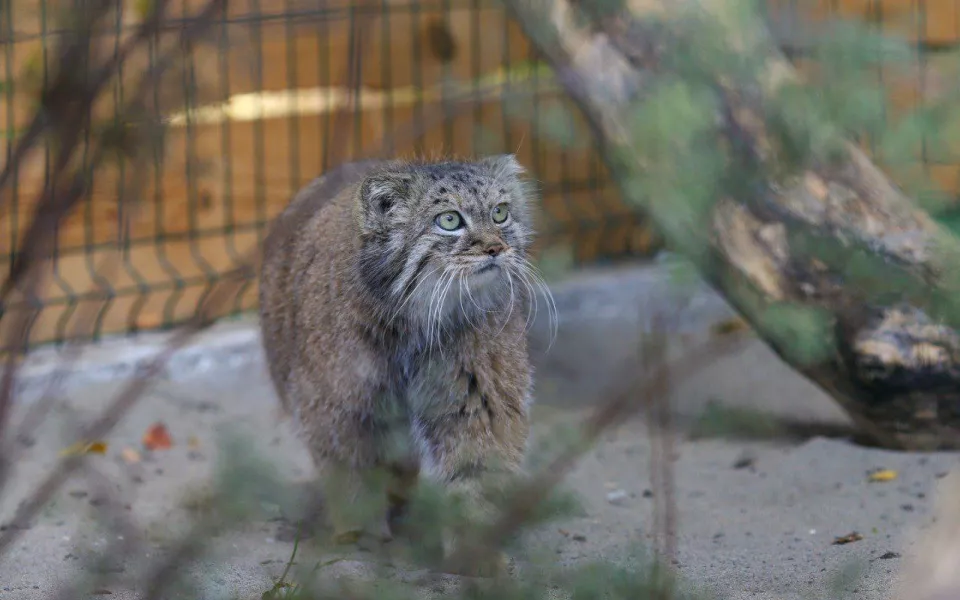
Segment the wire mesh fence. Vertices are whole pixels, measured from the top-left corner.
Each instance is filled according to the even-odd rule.
[[[149,172],[120,158],[97,173],[93,191],[59,230],[52,276],[37,297],[22,297],[4,308],[6,314],[32,310],[31,345],[169,327],[188,319],[214,284],[262,240],[269,223],[301,186],[338,162],[379,154],[403,157],[516,152],[538,182],[542,197],[539,250],[553,249],[577,263],[652,253],[657,247],[657,237],[642,216],[622,201],[594,151],[589,133],[498,0],[232,0],[208,39],[185,53],[186,59],[152,105],[164,127],[163,143],[155,145]],[[55,60],[47,51],[55,39],[69,32],[62,24],[65,8],[81,0],[7,0],[0,18],[3,57],[0,115],[5,131],[4,157],[7,161]],[[960,34],[960,0],[822,0],[798,9],[795,2],[770,0],[771,6],[866,19],[923,43],[928,51],[915,80],[890,83],[894,103],[915,104],[937,86],[936,59]],[[9,269],[37,194],[47,181],[54,152],[50,146],[18,172],[9,206],[0,216],[0,268]],[[122,103],[130,77],[152,66],[154,52],[122,63],[108,101],[94,109],[106,118]],[[102,43],[119,48],[150,0],[122,0],[112,31],[104,31]],[[957,161],[924,156],[924,165],[951,194],[956,186]],[[189,24],[200,3],[186,0],[169,5],[171,28]],[[227,312],[238,313],[256,308],[256,282],[252,279]],[[81,313],[94,312],[93,327],[78,328]],[[125,196],[137,195],[137,211],[126,210]],[[107,277],[99,266],[116,260]]]
[[[53,277],[41,298],[25,298],[7,310],[38,308],[31,342],[63,341],[76,336],[70,324],[82,305],[98,304],[94,335],[171,326],[192,315],[200,298],[250,247],[259,243],[269,222],[298,188],[339,161],[365,157],[382,150],[397,156],[516,151],[537,177],[547,201],[542,227],[546,241],[575,240],[579,257],[585,260],[650,245],[640,219],[619,205],[583,130],[563,133],[582,142],[579,149],[556,149],[544,129],[565,106],[545,71],[538,69],[529,46],[499,6],[487,1],[361,3],[252,0],[232,2],[213,39],[193,49],[180,81],[184,110],[165,115],[165,144],[142,191],[140,214],[122,214],[124,161],[98,174],[94,193],[60,230]],[[14,14],[21,4],[7,4],[5,58],[7,152],[30,107],[30,91],[17,90],[17,79],[34,73],[41,79],[52,66],[44,51],[57,32],[49,27],[51,7],[41,0],[34,15]],[[51,158],[49,148],[43,157],[19,174],[13,207],[5,216],[0,251],[9,262]],[[96,265],[120,248],[121,264],[109,281],[97,276]],[[254,281],[237,299],[233,313],[256,307]],[[131,6],[123,8],[114,37],[120,39]],[[350,126],[337,132],[335,115],[348,113]],[[121,75],[113,93],[119,103],[127,77]],[[192,6],[181,6],[184,21],[189,20]],[[124,65],[132,71],[148,65]]]

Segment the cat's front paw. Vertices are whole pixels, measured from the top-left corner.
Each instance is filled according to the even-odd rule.
[[[388,524],[385,521],[381,526],[378,531],[374,532],[363,528],[345,528],[336,530],[332,535],[332,541],[334,545],[355,545],[362,549],[369,550],[373,550],[377,549],[393,540],[393,536]]]
[[[470,577],[485,578],[497,578],[508,575],[510,571],[510,559],[503,551],[489,549],[473,551],[463,548],[457,539],[451,535],[447,535],[444,541],[443,556],[444,554],[443,571],[452,574]]]

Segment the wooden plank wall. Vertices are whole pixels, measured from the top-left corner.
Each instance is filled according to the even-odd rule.
[[[513,76],[510,99],[480,98],[467,109],[445,117],[444,104],[433,98],[417,104],[408,92],[413,87],[432,89],[449,80],[470,80],[508,68],[519,69],[534,59],[528,42],[495,4],[479,1],[388,0],[384,9],[364,12],[362,3],[303,0],[238,0],[205,45],[198,47],[184,72],[198,82],[194,102],[206,106],[232,97],[230,113],[202,111],[175,123],[168,132],[161,167],[148,172],[112,168],[98,178],[92,197],[60,231],[58,264],[41,298],[44,307],[36,316],[30,339],[38,343],[90,333],[80,327],[94,314],[100,333],[118,333],[173,324],[190,316],[213,281],[259,243],[266,222],[280,211],[296,189],[323,171],[331,159],[363,156],[376,151],[391,133],[399,137],[392,152],[401,156],[445,152],[463,155],[516,151],[543,188],[542,245],[572,246],[576,259],[583,261],[652,251],[656,240],[641,217],[621,202],[589,144],[589,136],[572,107],[536,76]],[[879,6],[896,31],[943,44],[956,40],[959,0],[927,0],[923,29],[916,26],[918,0],[826,0],[815,2],[811,14],[832,12],[860,18]],[[8,254],[22,233],[44,175],[44,159],[40,155],[19,174],[15,207],[0,215],[0,259]],[[346,84],[346,55],[354,36],[359,36],[363,49],[361,105],[349,132],[333,133],[330,106],[339,86]],[[4,45],[7,75],[42,65],[39,11],[25,10],[15,17],[17,41]],[[15,130],[30,115],[30,86],[0,101],[0,124]],[[138,177],[145,179],[137,214],[120,213],[117,196]],[[560,149],[545,124],[562,112],[570,117],[570,129],[559,133],[580,143],[574,149]],[[163,87],[172,97],[158,100],[158,109],[168,113],[182,97],[184,73],[177,73]],[[241,310],[256,307],[256,285],[252,281],[229,309]],[[135,57],[121,79],[128,87],[150,62],[145,56]],[[914,80],[896,83],[890,91],[909,101],[919,93]],[[944,167],[944,185],[955,186],[956,165]],[[259,114],[250,95],[263,90],[275,95],[261,99]],[[175,9],[191,14],[201,2],[187,0]],[[101,276],[95,271],[105,260],[114,262]],[[97,109],[108,115],[114,104],[110,100]],[[525,89],[539,90],[532,97],[517,93]],[[124,231],[122,254],[115,246]],[[423,129],[423,134],[411,139],[409,131]]]

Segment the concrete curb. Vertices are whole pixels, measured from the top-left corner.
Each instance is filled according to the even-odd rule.
[[[599,332],[614,324],[619,328],[644,328],[649,316],[664,308],[677,309],[675,327],[682,332],[694,332],[733,314],[726,302],[704,284],[698,283],[678,289],[671,281],[669,269],[660,261],[653,263],[631,264],[609,268],[592,268],[577,272],[568,278],[550,285],[560,317],[560,338],[564,338],[564,329],[586,336],[592,330]],[[247,315],[216,324],[174,354],[162,371],[161,378],[168,380],[182,380],[202,375],[209,376],[212,371],[228,371],[263,363],[256,315]],[[143,368],[162,350],[173,334],[169,332],[155,332],[107,339],[84,346],[61,384],[62,390],[126,378]],[[36,350],[27,357],[19,374],[18,393],[27,396],[42,391],[63,366],[63,349],[45,347]],[[539,310],[531,328],[531,352],[549,345],[549,319],[542,296]]]
[[[62,374],[61,390],[127,378],[149,365],[166,346],[174,334],[173,332],[151,332],[128,336],[119,336],[84,345],[74,360],[68,364],[65,348],[44,347],[32,352],[25,360],[18,374],[18,394],[29,397],[45,388],[52,377]],[[208,374],[212,371],[237,369],[262,361],[262,352],[256,318],[252,315],[217,323],[198,335],[171,356],[161,372],[160,378],[170,380],[180,380]]]

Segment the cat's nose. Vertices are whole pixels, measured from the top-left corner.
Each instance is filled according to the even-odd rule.
[[[499,242],[495,242],[486,246],[485,251],[486,254],[492,257],[495,257],[502,253],[505,247]]]

